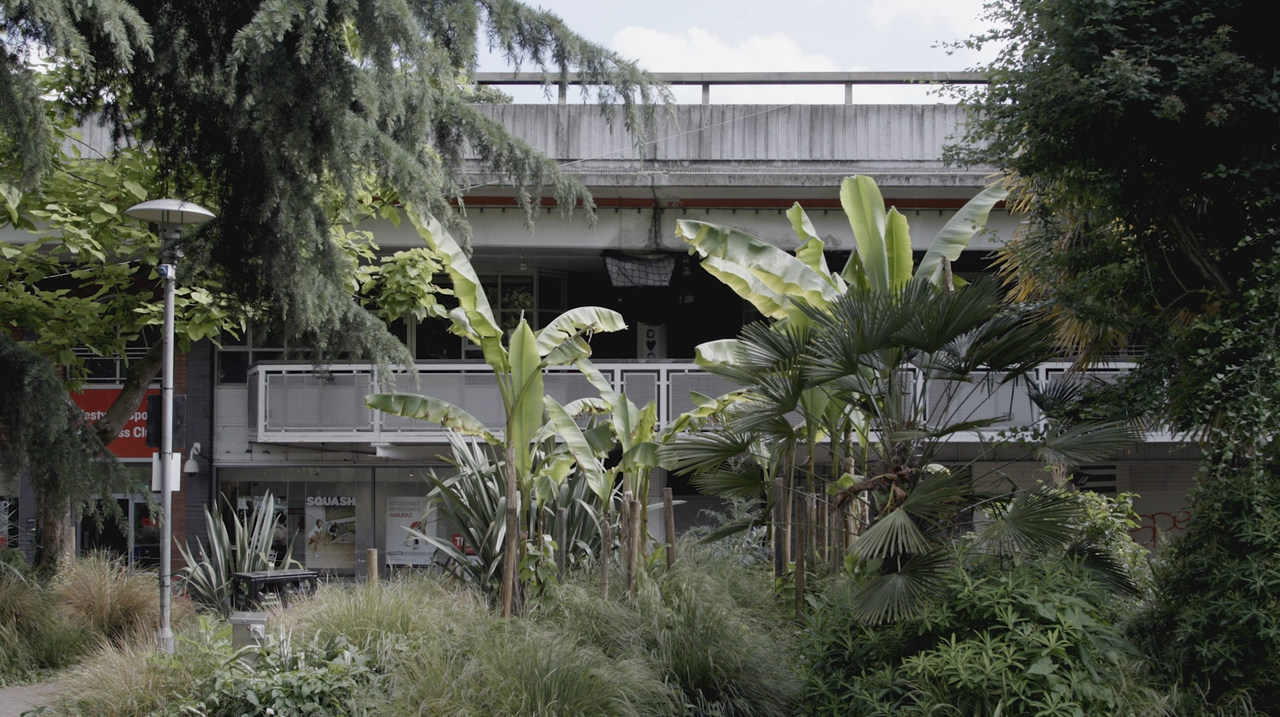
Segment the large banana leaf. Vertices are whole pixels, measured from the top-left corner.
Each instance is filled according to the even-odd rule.
[[[811,221],[797,201],[786,213],[791,222],[793,229],[801,243],[796,251],[796,258],[808,266],[836,289],[837,293],[843,294],[848,287],[840,276],[831,272],[825,258],[825,243],[818,237]]]
[[[530,443],[543,424],[544,398],[543,364],[538,351],[537,340],[527,322],[522,318],[511,336],[509,353],[512,393],[509,406],[508,433],[509,445],[514,448],[515,466],[522,480],[532,472],[532,458],[529,448]]]
[[[884,241],[887,260],[889,285],[896,289],[910,280],[912,276],[913,256],[908,222],[906,217],[891,207],[887,214]]]
[[[701,264],[702,268],[749,303],[764,316],[774,319],[786,318],[787,299],[770,288],[746,267],[714,257],[706,257]]]
[[[586,334],[620,331],[626,328],[625,320],[618,312],[600,307],[588,306],[573,309],[565,312],[557,317],[537,333],[537,349],[548,365],[564,365],[590,355],[589,348],[582,354],[585,341],[572,342]]]
[[[577,462],[578,468],[586,477],[590,488],[603,502],[608,500],[612,487],[612,482],[603,469],[586,437],[565,409],[550,396],[544,396],[544,407],[551,423],[561,437],[571,454]]]
[[[885,243],[886,221],[883,196],[872,178],[862,175],[844,178],[840,191],[840,200],[854,234],[862,269],[871,288],[879,290],[891,289],[888,251]],[[849,275],[853,262],[846,266],[842,275],[846,282],[855,283],[855,277]]]
[[[923,277],[937,286],[943,279],[942,261],[956,261],[964,249],[968,247],[975,233],[985,226],[994,205],[1007,197],[1007,191],[998,185],[987,188],[972,199],[961,208],[944,227],[932,243],[916,271],[916,276]]]
[[[778,296],[799,298],[814,306],[824,306],[838,296],[836,288],[804,262],[763,240],[730,227],[692,220],[679,220],[677,224],[677,234],[683,238],[706,260],[713,259],[712,265],[724,272],[726,264],[735,265],[746,270]],[[739,287],[734,287],[741,297],[750,301],[751,297],[743,294]]]
[[[487,363],[502,372],[506,371],[505,353],[501,345],[502,332],[495,318],[480,281],[466,253],[462,248],[433,216],[420,217],[410,209],[409,214],[419,234],[433,251],[438,254],[453,283],[452,291],[460,306],[450,313],[454,332],[467,338],[482,348]]]
[[[714,366],[734,367],[741,364],[745,356],[742,342],[737,339],[723,339],[699,344],[695,349],[695,362],[702,367]]]
[[[412,394],[368,394],[365,403],[371,408],[402,417],[425,420],[461,434],[479,437],[493,445],[501,445],[501,441],[476,418],[461,408],[440,399]]]

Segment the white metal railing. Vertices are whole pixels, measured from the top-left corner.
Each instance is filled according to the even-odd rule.
[[[265,443],[337,443],[404,444],[443,443],[446,439],[444,430],[428,422],[391,416],[365,407],[365,394],[380,391],[376,369],[369,364],[332,364],[321,369],[305,363],[267,362],[253,366],[248,373],[250,440]],[[715,397],[735,388],[730,382],[702,370],[694,363],[669,361],[643,362],[597,363],[603,375],[640,407],[654,400],[660,424],[694,408],[691,391]],[[417,378],[406,372],[397,373],[392,381],[397,391],[433,396],[457,405],[487,425],[497,427],[503,426],[502,402],[491,369],[481,362],[427,362],[417,365]],[[1008,417],[991,428],[1027,425],[1040,420],[1039,412],[1019,388],[980,383],[966,387],[966,394],[950,397],[952,412],[961,420]],[[547,394],[563,404],[576,399],[597,396],[596,390],[572,367],[547,369],[544,379]],[[1033,380],[1041,387],[1066,376],[1069,363],[1047,363],[1036,369]],[[1088,374],[1108,381],[1134,368],[1133,362],[1104,364]],[[952,441],[978,441],[977,434],[957,434]],[[1171,441],[1173,437],[1155,433],[1146,437],[1150,441]],[[928,395],[929,405],[937,405],[943,396]],[[917,392],[922,389],[920,376],[913,377]]]
[[[709,104],[712,86],[755,85],[759,86],[776,85],[843,85],[845,89],[845,104],[853,104],[853,86],[858,85],[888,85],[989,84],[985,73],[968,71],[938,72],[713,72],[707,73],[685,72],[651,73],[657,81],[670,85],[694,85],[702,87],[702,104]],[[569,73],[563,77],[558,73],[524,72],[487,72],[474,74],[474,79],[478,84],[495,85],[559,85],[559,104],[566,105],[568,85],[584,85],[584,78],[578,73]]]

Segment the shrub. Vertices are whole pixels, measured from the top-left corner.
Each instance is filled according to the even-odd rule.
[[[834,586],[806,624],[802,663],[805,667],[805,704],[810,713],[821,716],[898,715],[1034,715],[1072,717],[1083,715],[1141,715],[1161,712],[1163,700],[1147,686],[1135,649],[1108,618],[1112,595],[1082,566],[1063,561],[1041,562],[968,554],[961,547],[941,582],[945,597],[930,604],[921,616],[872,627],[854,618],[851,606],[857,583],[849,579]]]
[[[1187,499],[1194,517],[1183,537],[1163,549],[1157,573],[1155,597],[1133,623],[1131,634],[1166,680],[1177,688],[1179,715],[1209,715],[1280,714],[1280,532],[1280,459],[1273,457],[1240,467],[1219,456],[1208,459]]]
[[[544,603],[538,616],[616,660],[639,660],[679,693],[689,715],[790,716],[797,685],[790,641],[780,627],[767,574],[722,561],[709,551],[685,545],[674,571],[656,569],[640,575],[640,587],[634,600],[618,593],[609,602],[599,598],[593,581],[563,586]]]
[[[84,630],[91,637],[119,644],[131,639],[147,640],[154,639],[154,631],[159,619],[158,581],[155,573],[131,572],[123,560],[103,553],[92,553],[86,556],[65,562],[53,585],[53,597],[70,622]]]
[[[85,634],[78,626],[69,623],[55,607],[47,590],[30,577],[24,577],[19,570],[0,570],[0,684],[31,679],[42,669],[59,669],[66,666],[82,652],[85,644]]]

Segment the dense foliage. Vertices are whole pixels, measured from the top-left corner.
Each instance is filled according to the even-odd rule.
[[[1280,146],[1273,140],[1280,103],[1280,52],[1258,19],[1264,7],[1248,1],[1168,0],[1158,1],[1000,0],[989,5],[990,18],[1000,26],[969,44],[1002,43],[999,57],[989,68],[991,87],[967,99],[980,118],[956,158],[998,163],[1013,171],[1031,220],[1026,231],[1001,254],[1015,294],[1064,320],[1063,338],[1088,360],[1127,343],[1144,346],[1140,369],[1098,404],[1118,417],[1168,424],[1202,439],[1206,458],[1188,505],[1194,517],[1182,542],[1171,547],[1157,583],[1158,602],[1139,639],[1180,690],[1185,710],[1238,711],[1246,702],[1265,714],[1280,706],[1270,655],[1280,652],[1280,595],[1274,562],[1280,543],[1269,527],[1280,478],[1270,446],[1278,428],[1271,408],[1280,394],[1277,376],[1280,256],[1276,242]],[[1227,626],[1250,625],[1237,633]]]
[[[252,669],[235,660],[227,628],[207,620],[182,632],[176,655],[161,655],[134,642],[103,648],[65,678],[66,696],[51,714],[110,715],[246,714],[379,715],[422,715],[635,717],[641,715],[779,717],[792,714],[796,677],[790,666],[791,640],[775,620],[768,576],[699,557],[698,550],[689,550],[687,563],[669,572],[658,566],[645,572],[637,597],[598,598],[592,576],[584,570],[567,584],[544,595],[526,615],[510,620],[497,619],[478,593],[425,575],[356,586],[326,585],[318,595],[273,616],[266,644],[241,654],[255,659]]]
[[[868,715],[1039,715],[1065,717],[1084,715],[1142,715],[1155,713],[1161,699],[1148,688],[1137,664],[1138,654],[1115,624],[1114,596],[1081,567],[1070,563],[1000,559],[963,547],[942,579],[944,594],[917,617],[878,627],[867,626],[854,617],[855,584],[843,583],[830,589],[822,606],[807,620],[803,653],[807,709],[814,715],[849,717]]]
[[[132,492],[135,487],[131,478],[106,450],[81,410],[72,402],[50,361],[0,332],[0,375],[6,377],[0,383],[0,470],[14,476],[28,467],[37,506],[37,562],[51,567],[60,559],[67,540],[68,512],[100,508],[118,516],[119,509],[115,501],[96,501],[99,493]]]

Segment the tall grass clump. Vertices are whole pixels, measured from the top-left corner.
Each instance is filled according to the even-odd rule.
[[[54,626],[56,617],[39,585],[16,570],[0,568],[0,685],[25,680],[39,663],[39,647],[42,636],[48,633]]]
[[[487,620],[489,615],[483,597],[471,590],[447,583],[433,576],[411,575],[391,580],[350,586],[324,585],[312,599],[294,604],[274,617],[273,624],[295,641],[313,641],[319,644],[332,644],[340,640],[375,656],[380,667],[389,667],[398,651],[435,639],[438,633],[465,629],[469,625]]]
[[[443,715],[466,717],[656,717],[681,713],[673,693],[643,659],[611,659],[598,649],[555,630],[527,621],[505,623],[491,621],[451,635],[449,639],[427,644],[403,661],[394,673],[395,695],[385,714],[410,716]]]
[[[672,687],[683,704],[681,714],[750,717],[789,717],[799,688],[791,642],[780,621],[766,573],[715,560],[708,552],[687,544],[674,570],[654,569],[641,575],[635,598],[615,593],[608,601],[600,598],[593,580],[570,581],[543,603],[535,615],[583,643],[593,646],[612,659],[643,661],[662,681]]]
[[[61,693],[58,702],[45,714],[72,717],[147,717],[164,714],[180,714],[182,705],[205,693],[216,675],[234,661],[230,651],[229,631],[219,632],[206,623],[201,630],[186,629],[176,643],[176,652],[171,655],[157,653],[153,640],[101,644],[79,664],[59,679]]]
[[[67,562],[53,583],[52,597],[71,623],[78,626],[93,638],[108,641],[117,645],[133,639],[144,641],[152,639],[159,617],[158,581],[155,574],[148,572],[131,572],[124,560],[103,553],[95,552]]]

